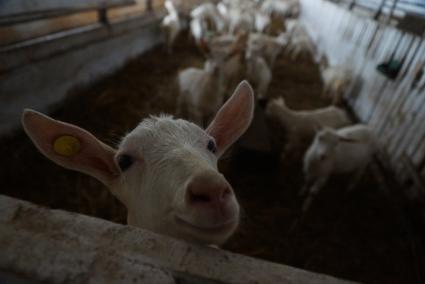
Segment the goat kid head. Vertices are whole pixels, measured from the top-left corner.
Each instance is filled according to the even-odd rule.
[[[110,147],[85,130],[74,125],[58,121],[32,110],[25,110],[22,117],[24,129],[38,149],[49,159],[65,168],[82,172],[96,178],[108,187],[111,191],[128,209],[128,224],[136,226],[167,235],[198,243],[219,245],[226,241],[236,230],[239,220],[239,206],[232,187],[217,169],[217,162],[220,157],[246,130],[250,124],[253,116],[254,97],[252,89],[246,81],[239,84],[234,93],[221,108],[206,130],[188,121],[167,116],[152,117],[145,119],[133,130],[124,137],[117,149]]]

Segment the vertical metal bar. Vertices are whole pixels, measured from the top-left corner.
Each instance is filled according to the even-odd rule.
[[[378,35],[380,27],[380,25],[377,21],[376,27],[375,25],[375,29],[371,37],[370,38],[369,43],[368,43],[366,48],[365,51],[365,57],[366,55],[371,48],[375,40],[375,39]]]
[[[389,82],[387,78],[381,82],[380,81],[376,82],[377,88],[372,90],[376,91],[376,93],[371,91],[371,94],[374,98],[373,103],[370,107],[369,113],[368,113],[366,117],[366,121],[371,122],[371,120],[375,114],[377,107],[380,107],[381,100],[387,95],[384,91],[386,87]],[[405,38],[405,34],[403,33],[402,32],[398,38],[399,33],[397,32],[395,36],[396,42],[391,53],[390,57],[387,59],[382,58],[387,62],[393,60],[401,43],[403,42],[403,38]],[[391,49],[389,47],[388,51]]]
[[[425,105],[425,98],[419,94],[418,89],[410,89],[409,85],[407,85],[407,89],[403,90],[403,95],[408,95],[406,102],[398,107],[394,112],[397,116],[398,113],[403,114],[410,114],[404,117],[403,121],[393,130],[394,134],[392,139],[388,142],[388,149],[398,157],[403,151],[409,154],[414,153],[416,145],[420,144],[418,140],[420,133],[423,132],[423,121],[425,117],[425,112],[421,111]],[[417,52],[415,56],[415,62],[420,62],[424,60],[425,42],[422,42],[420,51]],[[409,79],[408,84],[412,83],[411,73],[415,67],[413,65],[408,73]]]
[[[356,5],[356,0],[351,0],[353,1],[349,4],[349,8],[347,9],[352,10]]]
[[[387,60],[389,61],[393,60],[395,56],[397,53],[397,51],[399,47],[406,35],[405,33],[402,33],[401,36],[397,42],[391,55],[390,54],[390,58]]]
[[[394,11],[399,0],[394,0],[394,1],[389,14],[386,20],[386,21],[387,26],[390,22],[392,17],[393,17]]]
[[[416,170],[415,166],[407,155],[403,153],[401,157],[401,160],[404,164],[411,178],[412,178],[416,185],[420,187],[423,193],[425,192],[425,186],[424,182],[421,177],[419,172]]]
[[[382,13],[382,10],[385,5],[385,4],[387,0],[382,0],[381,4],[380,5],[373,18],[375,19],[373,20],[378,20]]]
[[[409,95],[405,93],[407,86],[406,75],[420,48],[420,43],[413,37],[406,51],[403,61],[404,62],[408,60],[403,66],[402,70],[400,71],[399,78],[401,78],[397,84],[397,87],[393,90],[392,95],[393,96],[392,101],[389,105],[384,111],[382,115],[382,120],[376,124],[377,133],[381,136],[385,135],[392,132],[391,127],[397,127],[390,124],[395,122],[396,114],[409,98]],[[391,142],[387,141],[386,145]]]

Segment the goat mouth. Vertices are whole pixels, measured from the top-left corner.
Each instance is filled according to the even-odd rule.
[[[235,219],[231,219],[219,224],[212,225],[208,225],[208,226],[204,225],[194,224],[188,221],[187,221],[183,218],[176,215],[175,220],[177,224],[182,226],[187,227],[193,230],[199,231],[210,234],[218,234],[227,232],[233,229],[238,221]]]

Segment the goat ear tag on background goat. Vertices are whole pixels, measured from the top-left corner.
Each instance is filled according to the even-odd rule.
[[[70,135],[62,135],[54,140],[53,147],[54,152],[59,155],[67,157],[71,157],[76,155],[80,152],[81,148],[81,144],[79,140],[75,137]]]

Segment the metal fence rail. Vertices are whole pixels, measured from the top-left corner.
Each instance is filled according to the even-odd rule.
[[[347,95],[346,99],[361,121],[370,125],[376,134],[385,162],[396,174],[400,181],[406,184],[414,183],[418,189],[422,187],[425,176],[425,43],[424,36],[402,30],[392,25],[387,21],[375,21],[372,17],[358,15],[349,10],[347,6],[336,5],[330,1],[302,0],[304,9],[302,18],[313,37],[319,39],[317,43],[319,51],[327,55],[331,63],[347,65],[353,70],[357,80]],[[398,70],[391,76],[378,71],[378,65],[392,64],[397,66]],[[380,1],[367,1],[378,5]],[[386,1],[390,4],[396,1]]]

